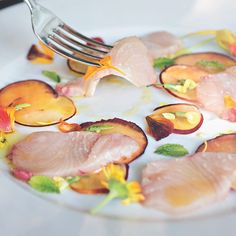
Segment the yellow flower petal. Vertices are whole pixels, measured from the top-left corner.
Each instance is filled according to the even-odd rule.
[[[236,37],[234,33],[227,29],[222,29],[224,30],[218,30],[216,34],[216,41],[219,45],[219,46],[228,51],[229,51],[229,46],[232,45],[236,44]]]
[[[68,183],[65,179],[59,176],[55,176],[57,177],[53,177],[53,179],[57,187],[61,190],[63,190],[67,188],[69,184]]]
[[[105,176],[107,180],[108,181],[112,179],[122,182],[125,182],[125,171],[120,165],[116,165],[111,163],[112,164],[109,164],[105,167],[103,167],[103,171]]]
[[[233,108],[236,107],[236,101],[234,101],[230,95],[225,95],[224,98],[224,103],[225,107],[229,108]]]
[[[144,197],[142,193],[140,192],[142,192],[140,184],[138,182],[134,181],[135,182],[130,182],[126,184],[128,191],[128,197],[122,201],[122,204],[127,205],[131,203],[143,201],[144,199]]]

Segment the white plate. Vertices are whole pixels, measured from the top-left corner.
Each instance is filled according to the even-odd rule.
[[[125,235],[129,234],[181,235],[189,233],[194,236],[199,234],[199,230],[204,230],[206,235],[222,235],[217,229],[219,225],[230,235],[230,228],[234,228],[232,220],[236,214],[235,196],[231,196],[223,203],[200,212],[188,219],[181,219],[177,220],[154,211],[145,209],[136,205],[125,207],[116,202],[112,203],[97,216],[90,216],[86,212],[91,206],[95,206],[101,198],[92,196],[84,197],[72,192],[66,192],[58,196],[53,196],[36,193],[10,176],[4,163],[0,161],[0,216],[1,236],[22,235],[84,235]],[[51,0],[41,2],[63,18],[67,22],[88,35],[100,35],[109,41],[112,41],[126,35],[138,35],[155,30],[166,29],[179,34],[203,28],[220,28],[225,27],[233,29],[233,10],[234,2],[217,0],[182,1],[115,1],[101,0],[95,4],[92,0],[81,2],[74,0],[66,1]],[[19,5],[0,12],[1,31],[0,38],[0,87],[12,81],[33,78],[45,80],[41,75],[42,68],[54,68],[67,79],[70,75],[63,60],[59,58],[53,66],[32,66],[24,59],[29,46],[36,40],[31,30],[28,9],[23,5]],[[123,82],[117,84],[104,81],[99,86],[94,97],[76,101],[82,113],[70,120],[80,122],[118,116],[136,122],[144,128],[143,117],[161,102],[177,102],[176,99],[164,94],[159,95],[155,89],[137,89]],[[178,138],[178,143],[182,143],[192,152],[202,141],[195,133],[186,137],[173,135],[156,143],[151,138],[146,154],[132,165],[131,172],[131,178],[140,178],[138,170],[147,162],[158,158],[153,153],[154,148],[162,143],[173,142]],[[206,121],[200,131],[212,130],[204,138],[211,137],[220,132],[230,129],[236,129],[236,127],[228,122],[220,121],[210,114],[205,113]],[[31,129],[17,126],[18,130],[31,133]],[[130,94],[124,94],[123,88],[127,89]],[[220,130],[215,129],[216,123]],[[108,101],[113,100],[112,104]]]

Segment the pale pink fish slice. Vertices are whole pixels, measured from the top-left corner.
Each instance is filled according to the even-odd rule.
[[[132,154],[136,152],[139,147],[138,143],[134,140],[128,136],[123,135],[119,134],[115,134],[111,135],[105,135],[99,138],[93,147],[90,153],[89,154],[88,158],[79,168],[81,172],[93,172],[97,170],[111,162],[115,162],[119,161],[123,158],[131,156]]]
[[[103,135],[93,132],[88,132],[84,131],[65,133],[46,131],[48,132],[36,132],[29,135],[25,139],[14,145],[9,155],[9,157],[18,173],[29,173],[33,175],[60,176],[70,176],[93,173],[99,170],[104,166],[110,163],[116,162],[135,153],[139,147],[136,141],[126,135],[120,134],[111,134]]]
[[[148,49],[149,53],[153,59],[155,59],[161,57],[166,57],[174,54],[183,47],[183,43],[182,43],[181,39],[170,33],[166,31],[157,31],[159,32],[155,32],[148,34],[141,38],[144,43]]]
[[[197,99],[201,106],[207,110],[213,112],[220,117],[227,120],[235,122],[236,120],[236,108],[229,108],[225,106],[224,101],[224,96],[229,95],[235,102],[236,100],[236,66],[227,69],[223,72],[215,74],[213,74],[203,77],[197,87]]]
[[[49,132],[36,132],[29,135],[25,139],[14,145],[9,156],[16,169],[26,171],[35,175],[58,176],[65,176],[76,175],[79,173],[78,168],[87,158],[92,148],[92,147],[101,135],[96,133],[88,132],[75,132],[67,133],[53,132],[47,131]]]
[[[109,75],[116,75],[124,78],[134,85],[138,87],[142,87],[156,83],[157,79],[157,75],[153,67],[153,63],[148,51],[145,45],[139,38],[135,37],[128,37],[116,42],[113,48],[109,54],[112,59],[112,65],[123,73],[111,68],[100,71],[91,77],[87,80],[77,80],[74,82],[70,82],[64,85],[58,85],[57,90],[61,94],[69,96],[79,96],[82,94],[85,96],[92,96],[95,92],[97,86],[101,78],[105,77]],[[72,88],[77,87],[79,88]]]
[[[222,153],[197,153],[192,156],[187,158],[170,160],[161,160],[148,164],[143,171],[143,177],[142,181],[143,193],[145,197],[144,206],[169,213],[170,214],[189,214],[196,210],[224,199],[227,195],[235,179],[236,163],[236,154]]]

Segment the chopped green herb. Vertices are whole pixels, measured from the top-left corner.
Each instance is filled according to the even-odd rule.
[[[175,112],[175,115],[178,117],[186,117],[186,113],[188,112]]]
[[[53,193],[60,193],[60,191],[58,187],[54,181],[50,178],[46,176],[33,176],[28,182],[32,188],[40,192]]]
[[[155,153],[160,154],[165,156],[180,157],[184,156],[188,154],[188,152],[185,147],[179,144],[165,144],[163,145],[158,147],[155,151]]]
[[[90,127],[86,128],[86,131],[99,133],[100,132],[104,130],[111,129],[113,128],[113,126],[107,125],[91,125],[93,126],[88,126]]]
[[[210,70],[222,71],[225,70],[225,65],[217,61],[213,60],[212,61],[206,60],[201,60],[197,62],[196,61],[196,65],[202,67],[203,67]]]
[[[79,179],[80,181],[80,176],[76,176],[72,177],[67,177],[66,180],[67,181],[69,185],[74,183],[78,181]]]
[[[42,71],[42,74],[53,81],[59,83],[61,82],[61,78],[56,72],[52,71],[48,71],[44,70],[46,71]]]
[[[17,111],[27,107],[30,107],[31,105],[32,104],[24,103],[23,104],[19,104],[15,106],[15,110]]]
[[[175,60],[170,58],[165,57],[161,57],[154,60],[154,67],[160,69],[162,69],[166,67],[174,64],[175,62]]]

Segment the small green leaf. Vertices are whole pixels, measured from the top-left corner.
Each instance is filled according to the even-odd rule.
[[[165,57],[161,57],[154,60],[154,65],[153,65],[154,67],[159,69],[163,69],[168,66],[173,65],[175,62],[175,60],[170,58]]]
[[[86,131],[99,133],[100,132],[104,130],[111,129],[113,128],[113,126],[107,125],[91,125],[93,126],[88,126],[90,127],[86,128]]]
[[[184,146],[183,146],[179,144],[165,144],[161,146],[160,146],[156,149],[155,153],[160,154],[165,156],[180,157],[187,155],[189,153]]]
[[[60,193],[60,191],[58,187],[52,179],[46,176],[33,176],[28,182],[32,188],[40,192],[53,193]]]
[[[213,60],[212,61],[206,60],[199,60],[201,61],[197,61],[196,64],[198,66],[203,67],[207,69],[218,70],[216,71],[221,71],[225,70],[225,65],[217,61]]]
[[[170,90],[178,91],[176,88],[177,85],[180,85],[178,84],[170,84],[166,83],[161,85],[163,86],[163,87]]]
[[[188,112],[175,112],[175,115],[178,117],[186,117],[186,113]]]
[[[24,103],[22,104],[17,104],[15,107],[16,112],[17,111],[27,107],[30,107],[31,105],[32,104]]]
[[[44,70],[46,71],[42,71],[42,74],[53,81],[59,83],[61,82],[61,78],[56,72],[52,71],[48,71]]]

